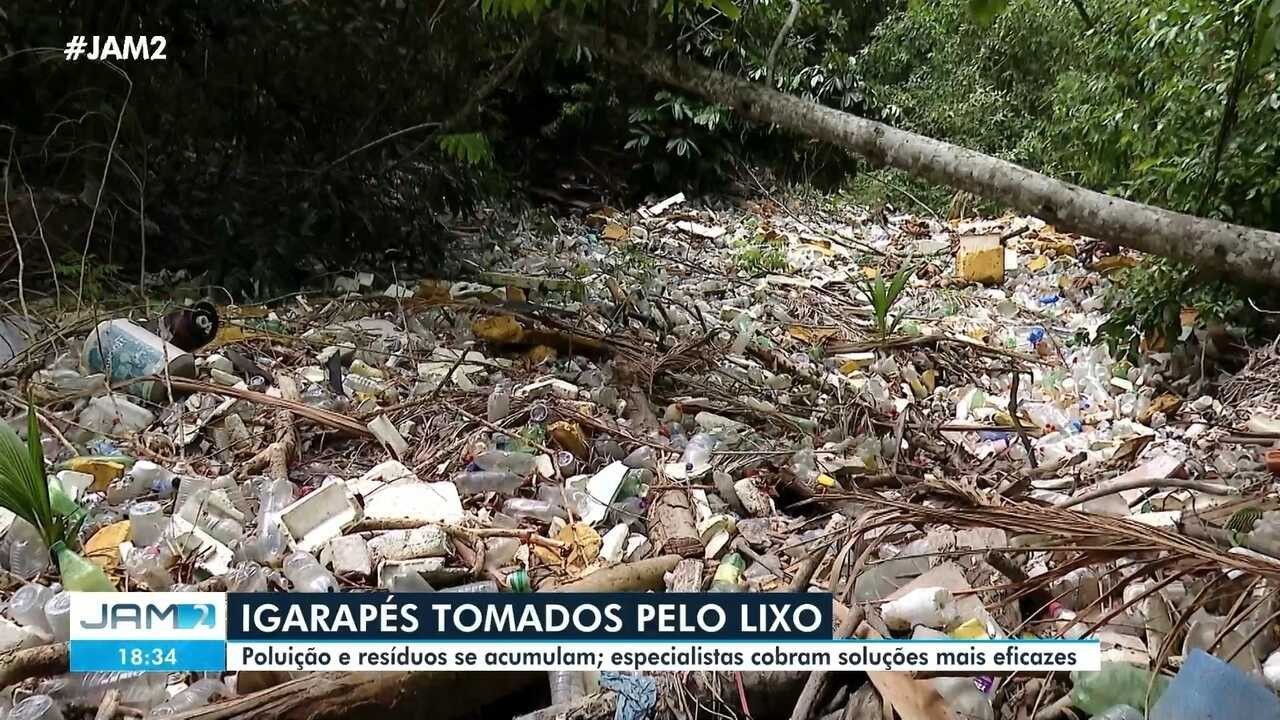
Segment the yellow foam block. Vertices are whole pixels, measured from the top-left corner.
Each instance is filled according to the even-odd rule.
[[[987,284],[1003,283],[1005,264],[1004,252],[999,235],[985,235],[964,237],[960,239],[956,262],[958,274],[966,281]]]

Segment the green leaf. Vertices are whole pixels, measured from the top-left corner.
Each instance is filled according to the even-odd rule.
[[[735,21],[739,19],[741,15],[741,11],[732,0],[712,0],[712,4],[723,14],[729,19]]]
[[[1280,46],[1280,0],[1271,0],[1260,5],[1253,29],[1253,36],[1245,57],[1245,66],[1247,74],[1252,76],[1272,60]]]
[[[1007,8],[1008,0],[969,0],[969,12],[975,21],[982,25],[990,25],[995,19],[999,15]]]
[[[486,166],[492,163],[492,151],[487,139],[482,133],[464,133],[444,135],[439,138],[438,143],[441,150],[458,162],[473,166]]]

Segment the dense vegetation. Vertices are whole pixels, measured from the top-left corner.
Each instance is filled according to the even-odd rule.
[[[1177,209],[1280,229],[1280,100],[1275,49],[1280,32],[1280,0],[1049,0],[906,2],[899,0],[800,0],[794,24],[770,66],[770,52],[793,6],[790,0],[685,0],[651,5],[647,0],[440,0],[182,3],[18,2],[0,14],[0,95],[12,100],[1,122],[11,130],[6,196],[26,253],[28,286],[59,277],[74,290],[93,287],[115,271],[135,279],[143,266],[200,268],[236,295],[265,295],[350,260],[353,250],[402,249],[411,257],[430,258],[453,222],[478,201],[562,194],[567,182],[608,196],[724,185],[749,165],[770,167],[778,177],[846,184],[862,199],[876,194],[906,208],[918,201],[942,213],[951,193],[884,172],[868,172],[842,153],[746,124],[723,109],[651,84],[536,32],[539,11],[562,8],[660,47],[821,102],[996,155],[1099,190]],[[59,48],[74,32],[165,35],[169,41],[169,62],[65,63]],[[1174,267],[1158,276],[1176,298],[1193,276]],[[1233,309],[1230,299],[1210,292],[1219,312]],[[45,224],[31,223],[31,198]]]

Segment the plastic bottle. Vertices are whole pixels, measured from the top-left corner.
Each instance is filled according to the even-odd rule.
[[[131,580],[142,585],[153,592],[169,590],[173,582],[169,568],[173,565],[174,555],[165,544],[156,543],[152,545],[135,548],[124,562],[126,573]]]
[[[13,707],[8,716],[9,720],[63,720],[64,717],[55,701],[49,695],[34,695],[23,700]]]
[[[19,518],[14,520],[8,533],[10,538],[9,565],[10,572],[24,579],[32,579],[49,568],[49,550],[38,531],[32,525]]]
[[[440,590],[443,593],[496,593],[500,591],[497,582],[492,580],[475,582]]]
[[[434,588],[417,572],[413,572],[403,567],[398,567],[384,577],[380,575],[380,585],[388,591],[401,593],[434,592]]]
[[[247,593],[252,592],[266,592],[268,588],[267,573],[263,567],[253,562],[242,562],[233,564],[226,575],[227,592]]]
[[[293,585],[296,592],[310,593],[337,592],[337,585],[331,573],[322,566],[311,554],[301,551],[296,551],[284,559],[283,568],[285,575]]]
[[[114,689],[120,691],[120,705],[141,709],[149,709],[159,703],[165,698],[168,674],[153,672],[89,672],[64,675],[41,684],[41,691],[46,692],[64,703],[93,707],[100,704],[107,692]]]
[[[529,453],[498,450],[489,450],[475,457],[474,462],[482,471],[505,471],[526,477],[536,472],[537,466],[536,458]]]
[[[487,403],[487,418],[489,422],[497,422],[507,417],[510,413],[510,403],[511,397],[510,390],[504,386],[496,386],[490,393]]]
[[[45,635],[51,635],[52,631],[46,618],[44,608],[47,602],[54,596],[54,592],[51,588],[35,583],[31,583],[20,588],[11,596],[9,609],[14,620],[20,625],[33,628]]]
[[[174,508],[175,514],[182,515],[184,510],[188,505],[191,498],[212,489],[212,481],[207,478],[195,476],[184,476],[179,479]]]
[[[1111,707],[1093,716],[1093,720],[1145,720],[1143,713],[1130,705],[1120,704]]]
[[[171,717],[206,705],[217,695],[226,694],[227,690],[225,685],[220,680],[209,678],[204,678],[194,682],[190,686],[174,695],[168,700],[153,708],[147,717],[152,718]]]
[[[696,433],[688,442],[682,455],[681,462],[687,475],[694,473],[696,469],[709,465],[713,450],[718,443],[718,439],[710,433]]]
[[[84,511],[80,506],[67,492],[55,477],[49,477],[48,482],[51,507],[55,514],[65,517],[75,519],[83,516]]]
[[[995,714],[990,697],[975,686],[973,678],[966,677],[933,678],[933,685],[946,702],[956,720],[994,720]]]
[[[259,511],[257,521],[258,535],[243,546],[243,554],[245,558],[270,566],[277,566],[286,554],[288,540],[278,522],[279,513],[293,501],[294,486],[289,481],[282,479],[267,479],[259,489]]]
[[[523,545],[522,541],[517,538],[494,537],[486,540],[486,551],[484,557],[484,563],[485,569],[494,570],[502,567],[510,563]]]
[[[66,590],[74,592],[115,592],[115,587],[99,566],[67,548],[63,543],[59,542],[54,545],[53,550],[56,555],[62,583]]]
[[[146,547],[159,542],[170,519],[165,515],[163,507],[160,503],[152,501],[145,501],[134,504],[129,510],[130,532],[130,540],[137,547]]]
[[[71,594],[66,591],[60,591],[53,595],[47,602],[44,609],[47,624],[51,629],[51,634],[56,642],[64,642],[69,640],[70,630],[70,616]]]
[[[146,488],[146,491],[164,494],[173,493],[173,485],[177,477],[174,473],[153,462],[145,460],[138,460],[130,470],[129,475],[133,477]]]
[[[1156,677],[1153,684],[1151,672],[1146,669],[1125,663],[1104,662],[1099,672],[1072,671],[1071,676],[1073,687],[1070,694],[1072,705],[1092,715],[1102,712],[1115,705],[1127,704],[1136,708],[1145,707],[1148,685],[1151,684],[1151,702],[1153,706],[1168,685],[1168,678]]]
[[[577,671],[548,671],[551,705],[559,705],[567,703],[585,695],[585,688],[582,677],[582,673]]]
[[[544,522],[549,522],[558,517],[565,518],[565,513],[558,503],[548,501],[522,498],[509,498],[502,504],[502,512],[516,518],[526,518],[538,520]]]
[[[503,494],[510,494],[519,488],[525,480],[517,475],[504,471],[470,471],[455,474],[451,479],[460,492],[464,494],[472,494],[492,492]]]
[[[527,571],[522,568],[509,573],[506,579],[507,587],[509,592],[516,593],[525,593],[532,592],[532,588]]]
[[[636,469],[647,469],[652,470],[656,468],[656,455],[651,447],[643,445],[634,450],[623,459],[623,463],[629,468]]]
[[[745,560],[737,553],[730,553],[724,557],[717,569],[708,592],[741,592],[746,589],[741,582],[741,574],[745,567]]]

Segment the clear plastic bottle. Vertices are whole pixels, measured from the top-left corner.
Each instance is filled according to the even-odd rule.
[[[168,700],[153,708],[146,718],[161,718],[174,716],[209,704],[215,696],[226,694],[227,688],[220,680],[209,678],[204,678],[194,682],[185,689],[175,694]]]
[[[128,474],[141,483],[145,488],[144,492],[154,492],[164,495],[172,492],[174,481],[178,478],[175,474],[153,462],[145,460],[138,460],[130,470]]]
[[[70,616],[71,594],[66,591],[59,591],[48,600],[44,608],[46,620],[51,629],[51,634],[56,642],[64,642],[69,640],[70,630]]]
[[[1092,715],[1102,712],[1115,705],[1126,704],[1138,708],[1145,707],[1148,687],[1151,683],[1151,702],[1153,707],[1168,685],[1168,680],[1158,675],[1152,683],[1152,673],[1147,669],[1125,663],[1103,662],[1100,672],[1072,671],[1071,676],[1073,686],[1070,694],[1072,705]]]
[[[114,689],[120,691],[120,705],[146,710],[161,702],[165,697],[168,680],[168,673],[152,672],[89,672],[64,675],[41,683],[40,690],[49,694],[64,703],[88,706],[96,706],[100,704],[107,692]]]
[[[46,604],[55,594],[51,588],[35,583],[30,583],[18,589],[11,598],[9,608],[13,619],[20,625],[32,628],[45,635],[52,635],[52,630],[45,615],[44,608]]]
[[[267,572],[262,566],[250,561],[234,563],[225,576],[227,592],[245,593],[256,592],[266,592],[268,588]]]
[[[558,517],[562,518],[566,515],[559,503],[543,500],[520,498],[509,498],[502,504],[502,512],[518,519],[528,518],[545,522],[549,522]]]
[[[399,567],[379,576],[379,583],[382,588],[388,591],[402,593],[435,592],[434,588],[418,573],[403,567]]]
[[[192,476],[183,476],[179,480],[174,507],[174,513],[185,517],[184,510],[189,504],[192,497],[212,489],[212,481],[204,477]]]
[[[550,689],[550,697],[552,706],[565,704],[585,695],[585,685],[580,671],[548,671],[548,678]]]
[[[499,450],[489,450],[474,457],[474,464],[484,471],[505,471],[523,476],[532,475],[537,469],[536,457],[528,453]]]
[[[643,445],[634,450],[623,459],[623,463],[629,468],[634,469],[647,469],[652,470],[656,469],[656,457],[654,451],[651,447]]]
[[[464,494],[473,494],[491,492],[502,494],[510,494],[519,488],[525,480],[517,475],[504,471],[470,471],[455,474],[451,479],[460,492]]]
[[[162,537],[170,519],[165,515],[163,506],[159,502],[145,501],[134,504],[129,510],[130,532],[130,540],[137,548],[146,547],[158,543]]]
[[[484,565],[486,570],[495,570],[508,564],[513,560],[523,544],[521,540],[517,538],[496,537],[485,540],[486,551],[484,557]]]
[[[311,554],[301,551],[296,551],[284,559],[283,566],[284,573],[292,584],[296,592],[310,593],[335,592],[339,589],[331,573],[322,566]]]
[[[160,543],[137,548],[129,554],[124,563],[127,576],[133,581],[144,586],[152,592],[169,590],[173,583],[170,571],[174,558],[167,545]]]
[[[935,678],[932,684],[946,702],[956,720],[994,720],[996,716],[990,697],[975,686],[973,677],[949,677],[947,678]]]
[[[496,581],[490,580],[476,582],[470,583],[441,590],[442,593],[496,593],[500,591]]]
[[[34,695],[23,700],[13,707],[8,716],[9,720],[63,720],[64,716],[55,701],[49,695]]]
[[[730,553],[723,558],[715,573],[713,580],[708,592],[720,593],[725,592],[741,592],[746,590],[741,581],[741,576],[745,566],[745,560],[737,553]]]
[[[10,538],[9,565],[10,572],[24,579],[31,579],[48,569],[50,564],[50,551],[36,528],[20,518],[14,520],[8,534]]]
[[[500,385],[491,390],[487,403],[487,418],[489,422],[497,422],[507,417],[510,413],[510,404],[511,396],[510,391],[506,386]]]
[[[282,479],[264,479],[258,490],[259,506],[256,537],[242,546],[242,553],[245,558],[269,566],[278,566],[287,551],[288,540],[278,522],[279,513],[293,501],[294,486],[289,481]]]
[[[713,451],[718,443],[718,439],[710,433],[696,433],[688,442],[682,454],[681,463],[685,469],[686,475],[694,473],[697,469],[709,465]]]

